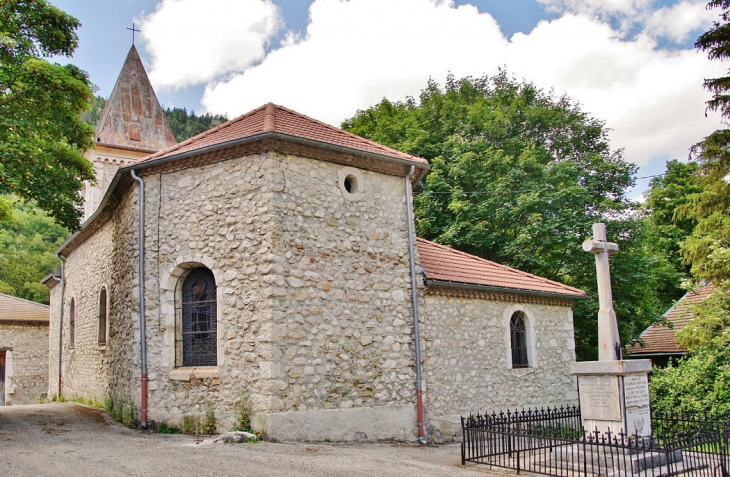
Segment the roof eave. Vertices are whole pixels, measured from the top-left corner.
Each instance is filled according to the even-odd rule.
[[[175,154],[168,155],[155,159],[122,167],[117,170],[100,204],[92,215],[82,225],[81,229],[68,238],[57,250],[56,254],[62,256],[66,248],[75,241],[78,236],[96,221],[106,207],[112,194],[125,174],[132,170],[137,171],[165,164],[174,161],[197,155],[268,139],[289,141],[346,154],[352,154],[409,166],[414,166],[420,169],[420,173],[414,176],[413,183],[414,188],[432,166],[426,163],[394,157],[333,144],[273,131],[260,133],[215,144]]]
[[[190,157],[194,155],[203,154],[267,139],[287,141],[340,153],[345,154],[357,155],[393,163],[417,167],[422,170],[414,179],[413,185],[416,185],[431,166],[427,163],[382,154],[330,143],[275,131],[267,131],[206,146],[178,153],[171,153],[160,158],[147,161],[128,166],[127,169],[139,170]]]
[[[426,279],[428,287],[434,285],[445,287],[483,291],[507,293],[534,296],[556,298],[576,300],[582,300],[591,298],[587,295],[583,295],[563,293],[544,292],[540,291],[516,288],[502,287],[451,281],[432,279]]]
[[[648,352],[644,353],[640,352],[631,352],[626,355],[627,358],[635,357],[639,357],[644,358],[654,356],[677,356],[677,355],[681,356],[686,354],[686,351],[670,351],[666,352]]]

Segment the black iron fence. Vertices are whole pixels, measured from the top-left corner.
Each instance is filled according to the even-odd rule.
[[[579,408],[575,407],[545,409],[475,415],[462,419],[462,464],[473,462],[498,467],[560,477],[608,476],[615,477],[665,477],[685,475],[695,477],[728,477],[728,464],[730,433],[730,419],[696,415],[651,416],[655,433],[651,437],[637,438],[606,432],[585,433],[582,427]]]

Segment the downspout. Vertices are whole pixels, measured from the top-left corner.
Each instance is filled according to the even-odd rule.
[[[59,325],[58,344],[58,395],[59,401],[62,396],[62,360],[63,318],[65,283],[65,262],[66,260],[61,254],[56,254],[61,261],[61,268],[60,287],[61,285],[60,300]]]
[[[416,397],[417,413],[418,441],[422,444],[427,444],[427,439],[424,430],[424,421],[422,389],[422,375],[420,349],[419,315],[418,310],[418,302],[417,279],[415,264],[415,235],[413,225],[412,195],[411,188],[411,179],[415,171],[415,166],[411,166],[410,170],[405,180],[406,204],[407,212],[409,252],[412,303],[414,323],[415,352],[416,368]]]
[[[146,332],[145,309],[145,296],[144,283],[145,279],[144,266],[144,240],[145,212],[144,183],[142,179],[136,175],[134,169],[130,170],[131,176],[139,185],[139,235],[138,239],[139,247],[139,261],[138,265],[139,285],[139,309],[140,331],[141,369],[141,414],[140,419],[142,428],[147,428],[147,414],[148,382],[146,348]]]

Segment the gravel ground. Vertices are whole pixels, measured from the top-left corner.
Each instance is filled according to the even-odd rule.
[[[209,444],[193,436],[156,434],[128,429],[112,420],[103,410],[75,403],[0,407],[0,476],[136,476],[159,475],[184,476],[314,476],[318,477],[363,476],[389,477],[394,476],[485,476],[489,473],[485,467],[473,465],[461,467],[459,445],[427,446],[385,443],[343,444],[311,443]]]

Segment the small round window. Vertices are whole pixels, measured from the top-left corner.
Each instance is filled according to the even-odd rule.
[[[343,167],[338,172],[339,186],[344,197],[348,200],[361,200],[364,189],[364,178],[362,172],[355,168],[351,167]]]

